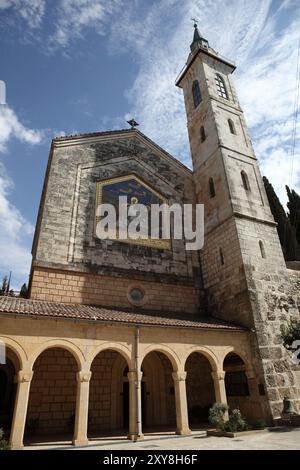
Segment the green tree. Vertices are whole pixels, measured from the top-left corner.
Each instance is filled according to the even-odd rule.
[[[288,217],[291,224],[294,227],[298,244],[300,244],[300,196],[294,191],[296,190],[291,190],[287,185],[286,187],[287,193],[289,201],[288,200],[287,206],[289,211],[288,213]]]
[[[26,283],[24,283],[21,288],[19,296],[23,298],[27,298],[28,293],[28,289]]]
[[[297,240],[295,227],[291,223],[291,222],[284,209],[278,197],[275,192],[273,187],[266,177],[263,177],[263,180],[271,211],[275,221],[277,224],[277,229],[284,256],[287,261],[300,260],[300,247]]]
[[[292,343],[296,340],[300,340],[300,320],[293,320],[286,324],[281,325],[280,330],[281,328],[281,334],[283,341],[284,346],[288,349],[291,347]]]
[[[4,276],[2,281],[2,285],[0,289],[0,295],[4,295],[7,291],[8,287],[8,280],[7,276]]]

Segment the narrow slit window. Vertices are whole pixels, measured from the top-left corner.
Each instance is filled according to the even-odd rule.
[[[200,130],[201,142],[204,142],[206,139],[206,135],[204,127],[205,126],[201,126]]]
[[[261,255],[261,257],[265,259],[266,257],[266,255],[264,245],[262,241],[260,239],[259,244]]]
[[[236,131],[235,126],[232,120],[230,119],[228,119],[228,124],[231,134],[232,134],[236,135]]]
[[[198,80],[195,80],[193,83],[192,87],[192,91],[194,106],[195,108],[199,105],[202,100],[199,83]]]
[[[225,264],[223,251],[222,248],[219,248],[219,252],[220,260],[221,265],[224,265]]]
[[[215,187],[213,179],[214,178],[210,178],[209,181],[209,193],[211,198],[215,197],[216,193],[215,192]]]
[[[223,98],[229,100],[228,95],[224,80],[219,74],[216,74],[215,79],[217,91],[219,96]]]
[[[242,170],[241,175],[243,186],[246,191],[250,191],[250,186],[249,182],[248,177],[245,171],[243,171]]]

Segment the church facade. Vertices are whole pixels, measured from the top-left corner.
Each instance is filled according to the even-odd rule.
[[[212,49],[196,28],[187,63],[175,84],[183,89],[193,167],[191,171],[136,129],[121,130],[55,138],[52,142],[33,244],[29,300],[5,297],[0,300],[0,341],[6,346],[6,363],[0,366],[2,385],[0,426],[10,428],[10,442],[13,449],[23,448],[24,439],[69,434],[74,445],[84,445],[94,436],[122,431],[131,439],[141,439],[148,429],[167,429],[185,435],[205,422],[210,406],[216,402],[227,403],[232,409],[238,407],[250,423],[263,418],[270,425],[281,415],[283,397],[291,398],[296,410],[300,412],[300,371],[282,345],[279,326],[292,318],[299,318],[300,293],[300,273],[287,269],[255,155],[232,79],[235,66]],[[139,240],[128,242],[95,237],[97,203],[110,200],[127,193],[146,204],[153,202],[204,204],[205,214],[204,247],[199,251],[187,251],[184,240]]]

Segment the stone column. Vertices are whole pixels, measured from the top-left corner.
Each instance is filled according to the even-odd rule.
[[[142,421],[141,392],[141,388],[142,372],[131,371],[127,373],[129,384],[129,428],[128,439],[135,440],[133,441],[142,440],[144,437],[142,431]]]
[[[177,424],[176,434],[187,435],[192,434],[189,428],[188,415],[187,403],[186,388],[186,372],[173,372],[172,375],[174,383],[175,394],[176,414],[176,426]]]
[[[16,377],[17,384],[17,392],[15,401],[13,418],[11,431],[10,436],[10,443],[11,449],[15,449],[15,450],[23,448],[23,441],[25,425],[26,420],[30,386],[33,375],[33,370],[25,371],[21,370],[23,371],[19,371]]]
[[[266,396],[260,396],[259,394],[257,377],[255,373],[252,369],[246,369],[245,373],[247,378],[248,385],[251,403],[251,414],[254,419],[260,419],[266,416]]]
[[[215,396],[216,402],[227,404],[227,400],[225,384],[225,372],[223,371],[214,371],[211,373],[213,380],[214,384]]]
[[[225,371],[213,371],[211,374],[214,382],[215,398],[216,402],[227,404],[227,398],[225,384]],[[229,418],[228,410],[226,413],[225,411],[224,418],[226,422]]]
[[[258,385],[256,376],[253,370],[251,369],[247,369],[245,372],[247,379],[249,390],[250,397],[251,396],[257,398],[259,398]]]
[[[88,444],[87,432],[88,424],[89,393],[89,384],[91,376],[91,371],[85,372],[82,371],[77,373],[77,389],[76,406],[75,423],[73,443],[75,445],[84,445]]]

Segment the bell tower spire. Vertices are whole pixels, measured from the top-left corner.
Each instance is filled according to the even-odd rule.
[[[265,312],[270,311],[262,286],[262,279],[279,277],[286,269],[275,223],[271,213],[257,161],[248,132],[243,112],[240,106],[232,78],[232,74],[236,68],[234,63],[218,54],[201,35],[195,21],[193,39],[186,65],[175,84],[183,90],[187,119],[187,124],[193,165],[196,202],[204,205],[205,220],[204,227],[204,245],[200,253],[204,288],[206,292],[208,309],[215,315],[226,320],[237,322],[257,332],[254,342],[257,356],[265,357],[265,344],[263,338],[267,337],[272,327],[268,325]],[[258,361],[256,373],[269,393],[269,385],[264,379],[267,368],[272,366],[272,357],[265,365]],[[270,400],[274,417],[278,405]]]
[[[209,44],[207,40],[203,38],[201,34],[198,29],[198,20],[194,18],[192,18],[192,20],[194,23],[194,33],[193,40],[190,46],[190,49],[193,54],[199,47],[204,47],[202,48],[207,49],[209,48]]]

